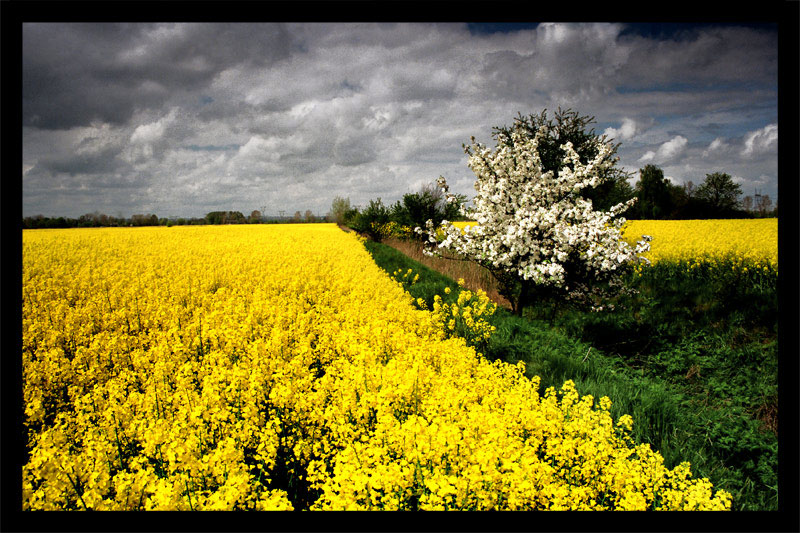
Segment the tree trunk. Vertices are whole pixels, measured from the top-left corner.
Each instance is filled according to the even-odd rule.
[[[520,293],[518,298],[516,302],[516,307],[514,311],[516,315],[522,317],[523,315],[524,308],[528,306],[530,302],[532,294],[532,290],[533,286],[531,282],[523,280],[521,283]]]

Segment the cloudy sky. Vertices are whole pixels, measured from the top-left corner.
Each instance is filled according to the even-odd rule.
[[[263,211],[267,214],[303,212],[326,213],[337,194],[360,206],[379,196],[388,204],[443,175],[454,191],[472,196],[474,179],[461,146],[472,137],[492,146],[492,127],[512,124],[514,117],[564,107],[597,118],[593,128],[620,143],[620,166],[635,173],[646,164],[658,165],[673,183],[702,182],[707,172],[728,172],[749,196],[757,190],[777,201],[777,26],[763,25],[500,24],[424,23],[394,24],[328,23],[282,24],[120,24],[24,23],[22,79],[23,215],[76,216],[96,211],[128,217],[136,213],[200,217],[213,210]]]

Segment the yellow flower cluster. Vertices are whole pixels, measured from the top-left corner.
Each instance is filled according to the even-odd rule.
[[[456,301],[449,304],[443,301],[441,296],[437,294],[434,298],[432,313],[436,326],[448,336],[456,336],[464,339],[471,346],[480,346],[488,340],[496,328],[485,319],[496,312],[497,305],[490,300],[484,291],[480,289],[475,293],[463,288],[465,280],[459,279],[457,283],[461,288]],[[418,301],[418,307],[425,308],[424,301]],[[449,287],[445,289],[445,293],[450,294]]]
[[[702,263],[713,263],[721,260],[750,265],[749,268],[778,270],[778,226],[776,218],[761,219],[693,220],[635,220],[626,222],[622,235],[629,243],[633,243],[644,235],[652,235],[651,250],[643,255],[653,263],[666,260],[673,261],[685,261],[698,265]]]
[[[487,342],[496,328],[483,317],[489,317],[496,311],[497,305],[490,300],[484,291],[479,289],[476,294],[463,288],[465,281],[461,278],[456,282],[463,289],[459,291],[456,302],[450,303],[445,303],[440,295],[434,295],[432,318],[435,325],[443,334],[445,338],[454,337],[462,338],[471,346],[480,346]],[[413,269],[395,270],[390,277],[407,290],[419,280],[419,274],[414,274]],[[428,306],[423,298],[417,298],[415,302],[417,308],[427,310]],[[443,291],[450,295],[451,289],[447,286]]]
[[[630,417],[611,420],[609,399],[580,398],[571,382],[540,397],[537,378],[526,378],[522,366],[487,362],[459,337],[445,338],[429,311],[415,309],[411,295],[376,266],[360,242],[331,224],[32,230],[23,231],[23,379],[28,458],[23,468],[24,509],[550,509],[730,509],[730,495],[690,476],[688,464],[669,470],[658,453],[630,441]]]
[[[417,283],[419,279],[419,274],[417,273],[412,278],[413,269],[409,268],[407,271],[397,270],[392,273],[391,278],[402,285],[405,289]]]
[[[401,225],[394,221],[390,221],[386,223],[371,222],[371,228],[382,238],[387,238],[394,237],[404,239],[412,238],[414,235],[413,229],[405,225]]]
[[[454,227],[464,230],[467,226],[476,226],[478,222],[472,221],[454,221],[456,222],[451,222]]]

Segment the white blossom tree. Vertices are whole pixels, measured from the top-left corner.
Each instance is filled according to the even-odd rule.
[[[612,206],[606,211],[594,210],[592,201],[581,196],[583,189],[601,184],[617,160],[614,156],[615,147],[603,137],[591,137],[589,151],[584,150],[583,161],[569,140],[559,145],[560,161],[548,170],[542,163],[541,149],[546,139],[550,146],[558,136],[544,123],[533,129],[529,120],[519,116],[512,128],[495,129],[496,148],[490,149],[472,139],[471,146],[464,145],[470,167],[477,177],[475,188],[477,192],[470,208],[460,205],[461,213],[479,224],[460,230],[447,221],[442,224],[443,240],[437,240],[437,230],[429,220],[425,231],[417,227],[418,233],[427,234],[426,253],[474,261],[488,269],[499,282],[501,294],[511,302],[514,312],[519,315],[536,298],[546,298],[590,305],[595,310],[602,309],[610,296],[623,288],[620,275],[633,265],[648,261],[640,255],[650,249],[647,235],[633,247],[621,238],[621,229],[626,220],[620,215],[634,203],[635,198]],[[450,201],[456,201],[443,177],[439,177],[438,182]]]

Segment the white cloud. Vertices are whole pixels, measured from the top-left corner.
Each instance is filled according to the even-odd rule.
[[[609,138],[617,141],[624,140],[630,140],[636,134],[637,130],[636,122],[632,119],[626,117],[622,119],[622,125],[618,128],[607,128],[604,132]]]
[[[168,126],[176,120],[178,109],[173,107],[168,114],[159,119],[154,122],[143,124],[137,127],[132,134],[130,140],[134,144],[150,144],[162,138],[164,135]]]
[[[749,133],[746,135],[744,143],[745,146],[741,153],[745,157],[750,157],[756,155],[760,155],[775,150],[777,143],[778,133],[777,124],[769,124],[763,128]]]
[[[688,141],[684,136],[678,135],[661,145],[658,150],[656,156],[660,161],[671,160],[684,152],[688,144]]]
[[[686,149],[688,145],[688,140],[684,137],[680,135],[677,135],[660,145],[656,151],[647,151],[639,160],[640,162],[645,161],[653,161],[660,164],[670,162],[682,154]]]
[[[318,103],[312,100],[313,101],[308,101],[302,102],[293,106],[288,112],[291,117],[297,119],[301,119],[305,117],[314,110],[315,107]]]
[[[389,125],[394,119],[396,115],[392,108],[388,106],[370,106],[371,116],[366,116],[362,118],[363,126],[367,129],[373,131],[378,131],[383,129]]]
[[[169,137],[168,132],[169,128],[179,120],[179,111],[178,107],[172,107],[170,111],[157,120],[152,122],[142,124],[136,127],[130,137],[128,145],[122,151],[122,160],[135,165],[140,165],[136,168],[142,171],[144,165],[154,159],[159,159],[167,149],[167,143],[163,140]]]
[[[726,151],[729,147],[725,141],[721,138],[717,137],[710,143],[708,147],[703,153],[703,157],[706,158],[710,155],[716,152]]]
[[[556,23],[542,23],[539,27],[539,32],[541,36],[541,40],[546,44],[561,44],[567,40],[571,32],[570,27],[564,24]]]
[[[272,137],[265,139],[258,136],[252,136],[246,143],[239,148],[238,152],[238,156],[245,159],[250,160],[266,162],[276,162],[280,157],[278,139]]]

